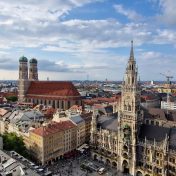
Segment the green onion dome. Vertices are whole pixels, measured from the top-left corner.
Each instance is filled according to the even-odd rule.
[[[28,60],[25,56],[21,56],[19,59],[19,62],[28,62]]]
[[[37,64],[37,59],[33,58],[31,60],[30,58],[30,63],[34,63]]]

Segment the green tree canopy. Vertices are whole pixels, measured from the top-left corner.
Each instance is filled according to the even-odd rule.
[[[26,157],[27,157],[27,151],[22,137],[18,137],[15,133],[6,133],[2,135],[3,139],[3,144],[4,144],[3,146],[5,150],[9,150],[9,151],[13,150],[22,155]]]
[[[7,100],[12,102],[16,102],[18,100],[17,96],[10,96],[5,98],[7,99]]]

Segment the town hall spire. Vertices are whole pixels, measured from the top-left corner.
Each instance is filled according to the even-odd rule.
[[[130,60],[134,60],[134,56],[133,45],[133,40],[131,40],[131,47],[130,56]]]

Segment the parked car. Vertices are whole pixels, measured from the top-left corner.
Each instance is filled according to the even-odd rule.
[[[105,173],[106,171],[106,169],[104,168],[100,168],[98,171],[99,174],[101,175]]]

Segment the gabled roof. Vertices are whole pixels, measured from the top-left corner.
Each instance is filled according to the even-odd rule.
[[[155,119],[163,120],[168,121],[166,120],[171,121],[176,121],[176,111],[172,110],[169,110],[167,111],[163,109],[155,108],[147,108],[149,109],[144,109],[144,113],[145,113],[144,117],[146,118]]]
[[[71,83],[73,82],[65,81],[32,81],[29,87],[27,94],[27,96],[33,96],[37,95],[48,96],[59,96],[63,97],[68,96],[74,97],[75,96],[80,96],[79,92],[77,90],[73,84]]]
[[[44,116],[41,112],[33,110],[29,111],[27,111],[15,110],[9,117],[10,122],[15,123],[19,121],[32,121],[36,119],[36,120],[43,119]]]
[[[76,125],[72,122],[68,120],[66,121],[54,122],[47,125],[48,126],[43,126],[39,128],[37,128],[31,131],[34,133],[38,135],[43,137],[59,132],[63,131],[76,127]]]

